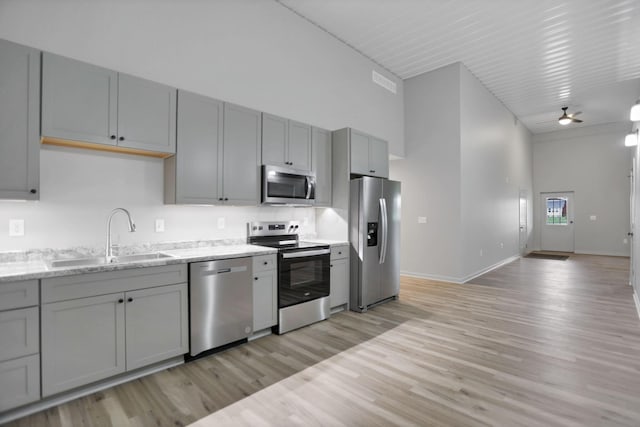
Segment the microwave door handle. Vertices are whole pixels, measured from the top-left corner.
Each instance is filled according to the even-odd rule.
[[[306,197],[304,198],[309,199],[310,199],[311,196],[312,186],[310,177],[306,176],[305,179],[307,190]]]

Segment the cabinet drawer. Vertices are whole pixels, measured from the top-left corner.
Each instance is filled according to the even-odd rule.
[[[0,362],[0,412],[39,400],[40,396],[40,361],[39,354],[3,362]]]
[[[183,283],[188,281],[187,264],[177,264],[164,266],[136,268],[115,271],[85,274],[47,279],[42,279],[42,302],[46,303],[129,291],[164,285]]]
[[[26,280],[28,281],[23,281],[0,283],[0,311],[4,310],[38,305],[39,301],[38,288],[38,280]]]
[[[349,246],[347,245],[343,245],[339,246],[332,246],[331,249],[331,260],[346,258],[349,256]]]
[[[254,274],[258,273],[262,271],[272,270],[276,269],[277,263],[276,256],[275,254],[266,255],[256,256],[253,257],[253,272]]]
[[[39,314],[38,307],[33,307],[29,308],[0,312],[0,361],[3,361],[19,357],[36,353],[39,351]]]

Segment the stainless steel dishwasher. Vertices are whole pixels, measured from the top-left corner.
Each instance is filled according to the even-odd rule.
[[[204,351],[246,338],[251,334],[253,322],[252,267],[251,257],[194,263],[190,263],[190,355],[194,356]]]

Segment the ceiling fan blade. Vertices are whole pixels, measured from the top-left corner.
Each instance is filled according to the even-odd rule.
[[[578,112],[568,114],[569,117],[574,117],[579,115],[582,114],[582,111],[578,111]]]
[[[573,123],[582,123],[583,121],[584,120],[577,119],[573,117],[570,117]]]

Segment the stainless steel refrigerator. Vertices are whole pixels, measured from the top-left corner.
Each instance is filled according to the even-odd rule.
[[[349,236],[351,245],[350,278],[350,308],[355,311],[364,312],[371,306],[392,298],[396,298],[399,292],[400,268],[400,227],[401,187],[400,182],[370,177],[363,177],[350,181]]]

